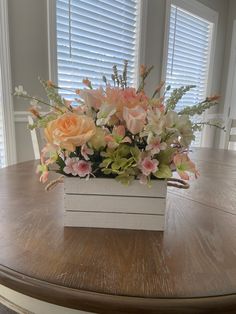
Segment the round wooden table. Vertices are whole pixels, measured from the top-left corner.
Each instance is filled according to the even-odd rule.
[[[165,232],[118,230],[83,228],[63,228],[63,184],[51,192],[46,193],[34,174],[37,162],[26,162],[0,170],[0,284],[34,298],[70,308],[97,313],[180,313],[236,313],[236,152],[210,149],[199,149],[192,152],[192,157],[196,162],[201,174],[200,179],[191,181],[191,186],[189,190],[168,189],[168,201]]]

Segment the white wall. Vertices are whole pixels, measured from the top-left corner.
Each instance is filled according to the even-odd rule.
[[[9,4],[10,42],[12,69],[12,76],[13,86],[22,84],[26,90],[35,95],[43,96],[41,88],[37,79],[38,76],[48,79],[47,34],[46,0],[8,0]],[[231,32],[233,19],[236,17],[236,0],[198,0],[213,9],[219,13],[218,30],[216,46],[216,52],[214,64],[212,92],[224,94],[226,71],[230,47]],[[153,76],[155,80],[150,77],[148,91],[151,92],[159,82],[161,78],[165,21],[165,12],[166,0],[145,0],[147,3],[147,10],[146,45],[141,49],[146,49],[145,58],[146,65],[154,65]],[[17,152],[18,161],[22,161],[34,158],[31,145],[29,133],[26,129],[26,122],[16,122],[16,130]],[[25,110],[29,105],[15,98],[14,105],[16,111]],[[222,111],[223,101],[219,110]],[[208,132],[213,132],[209,128]]]

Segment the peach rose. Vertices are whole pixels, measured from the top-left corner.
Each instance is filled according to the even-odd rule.
[[[136,134],[140,132],[141,132],[144,127],[146,118],[146,112],[141,106],[137,106],[134,108],[130,108],[124,107],[123,112],[123,117],[126,123],[127,128],[132,134]]]
[[[56,144],[65,149],[69,151],[74,151],[77,146],[81,146],[87,142],[96,132],[96,127],[92,118],[88,117],[84,115],[78,115],[74,113],[65,113],[57,119],[50,122],[45,129],[45,137],[48,142],[52,144]]]

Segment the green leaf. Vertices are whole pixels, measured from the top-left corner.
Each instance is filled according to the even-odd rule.
[[[175,148],[170,147],[165,150],[160,152],[157,156],[157,158],[160,164],[164,164],[166,165],[170,164],[173,155],[176,150]]]
[[[165,165],[166,164],[161,164],[158,169],[154,175],[158,178],[160,179],[164,179],[172,177],[172,172],[169,166]]]

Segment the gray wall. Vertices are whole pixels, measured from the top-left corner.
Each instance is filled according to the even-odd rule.
[[[12,83],[14,87],[20,84],[24,86],[26,90],[35,95],[43,96],[42,90],[37,79],[38,76],[47,79],[48,75],[47,40],[47,27],[46,0],[8,0],[9,6],[10,42],[12,69]],[[221,94],[225,94],[225,77],[227,77],[227,70],[233,19],[236,17],[236,0],[198,0],[213,9],[219,13],[218,30],[216,46],[216,51],[214,63],[213,82],[212,92],[216,92]],[[165,12],[166,0],[145,0],[147,3],[147,12],[148,14],[146,32],[146,45],[141,49],[145,49],[145,64],[154,66],[153,76],[155,80],[150,78],[148,91],[152,91],[161,78],[165,21]],[[33,153],[29,133],[26,129],[26,123],[19,117],[16,126],[17,156],[19,161],[27,160],[33,158]],[[27,103],[14,99],[14,105],[15,111],[25,111],[28,107]],[[220,107],[218,110],[222,111],[223,103],[223,99]]]
[[[38,76],[47,79],[48,75],[47,39],[47,21],[46,0],[8,0],[9,24],[11,61],[12,75],[12,84],[13,88],[19,85],[23,85],[26,90],[33,95],[44,96],[43,91],[38,80]],[[17,157],[18,161],[33,159],[33,153],[29,131],[26,128],[26,122],[24,121],[16,122],[16,131]],[[26,111],[30,104],[21,99],[14,98],[14,111]],[[19,120],[25,120],[24,116],[17,119]]]

